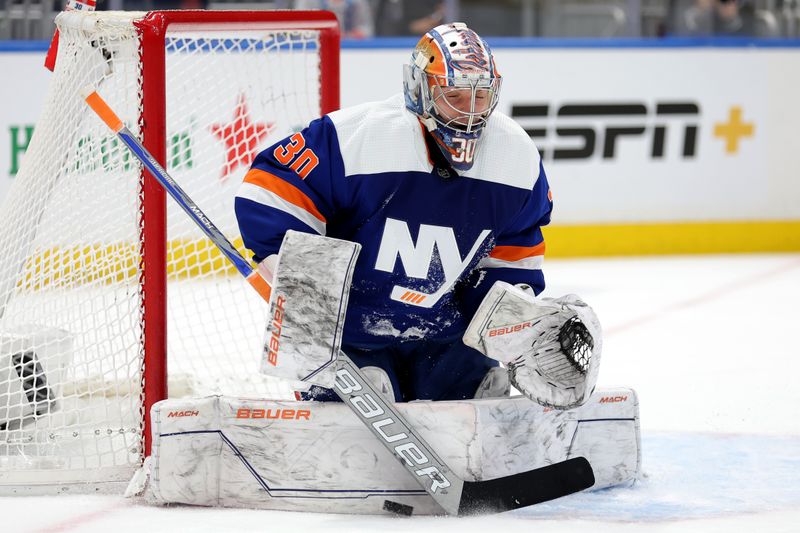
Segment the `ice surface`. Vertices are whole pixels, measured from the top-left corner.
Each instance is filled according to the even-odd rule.
[[[643,441],[643,479],[631,486],[578,495],[506,514],[462,519],[440,518],[329,515],[187,507],[151,508],[113,496],[79,496],[0,498],[1,531],[74,531],[123,533],[129,531],[343,531],[533,532],[701,532],[800,531],[800,364],[795,333],[800,324],[800,255],[725,256],[553,261],[545,263],[549,297],[575,291],[594,307],[604,325],[606,336],[599,386],[630,385],[640,394]]]

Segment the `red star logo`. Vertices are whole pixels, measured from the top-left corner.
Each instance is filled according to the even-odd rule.
[[[218,124],[211,125],[211,133],[226,144],[226,163],[220,180],[225,181],[230,174],[240,165],[247,167],[251,165],[258,150],[258,145],[275,127],[275,123],[252,123],[244,94],[240,94],[238,98],[233,122],[224,125]]]

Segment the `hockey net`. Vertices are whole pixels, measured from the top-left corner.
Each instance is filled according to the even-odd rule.
[[[233,210],[234,194],[255,153],[338,105],[338,30],[332,14],[297,12],[191,12],[63,13],[56,20],[61,34],[57,60],[47,99],[18,176],[0,211],[6,229],[0,242],[0,494],[84,489],[117,490],[126,483],[148,449],[145,412],[166,394],[165,376],[171,397],[217,394],[276,398],[291,397],[289,386],[257,374],[267,307],[149,176],[80,99],[80,89],[93,85],[210,218],[243,251]]]

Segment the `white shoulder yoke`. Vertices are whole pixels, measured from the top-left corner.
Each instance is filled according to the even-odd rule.
[[[362,104],[330,113],[329,117],[335,126],[345,169],[345,176],[411,171],[430,172],[432,168],[418,119],[406,109],[402,95],[396,95],[386,100]],[[506,115],[496,111],[490,118],[477,147],[474,166],[460,176],[531,190],[534,186],[539,174],[540,156],[534,143],[523,129],[512,119]]]
[[[464,173],[465,177],[493,182],[529,190],[533,188],[539,175],[540,155],[533,141],[520,125],[505,114],[495,111],[488,121],[476,151],[475,162],[472,168]]]
[[[396,95],[386,100],[362,104],[333,112],[328,115],[336,128],[340,151],[343,159],[346,176],[411,171],[430,172],[431,168],[421,132],[421,127],[415,116],[405,109],[404,101],[402,95]]]

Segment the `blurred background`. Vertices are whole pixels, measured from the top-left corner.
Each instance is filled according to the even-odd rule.
[[[337,13],[346,37],[357,38],[416,35],[443,21],[465,20],[482,35],[540,37],[644,37],[725,35],[729,36],[798,37],[800,30],[800,0],[455,0],[435,1],[413,0],[296,0],[257,1],[218,0],[98,0],[97,10],[210,9],[327,9]],[[0,5],[0,39],[49,39],[53,31],[53,19],[64,3],[57,0],[1,0]]]

